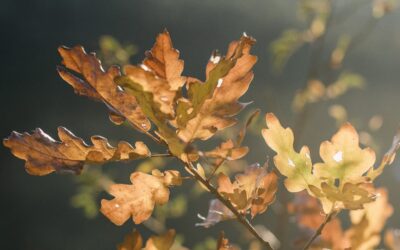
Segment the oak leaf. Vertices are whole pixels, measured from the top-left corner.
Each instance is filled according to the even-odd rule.
[[[104,71],[100,62],[93,53],[89,54],[85,52],[84,48],[80,46],[73,47],[75,48],[60,47],[59,52],[63,59],[62,63],[65,67],[58,67],[58,71],[61,77],[74,88],[75,92],[80,95],[87,96],[92,99],[104,102],[111,111],[111,120],[119,125],[126,119],[140,131],[148,131],[150,128],[150,123],[143,113],[134,96],[130,95],[125,92],[114,82],[114,78],[121,74],[119,68],[115,66],[110,67],[107,71]],[[82,79],[76,76],[72,73],[80,74]]]
[[[206,74],[207,78],[205,82],[192,78],[187,79],[187,86],[188,98],[183,97],[178,100],[176,126],[178,127],[178,135],[184,142],[190,142],[196,139],[200,139],[205,140],[214,135],[216,131],[221,130],[236,123],[236,120],[232,117],[240,111],[245,105],[237,101],[247,90],[253,78],[252,68],[258,59],[250,53],[251,47],[256,41],[252,38],[245,35],[238,41],[232,42],[229,46],[227,54],[224,58],[217,54],[212,55],[206,67]]]
[[[135,230],[133,232],[126,236],[123,242],[117,246],[117,250],[169,250],[173,247],[175,239],[176,234],[175,230],[171,229],[161,235],[157,236],[153,235],[147,240],[145,245],[143,249],[143,239],[139,232]],[[187,249],[185,248],[179,248],[182,249]]]
[[[310,185],[319,186],[319,181],[312,173],[312,164],[308,147],[304,146],[301,149],[299,153],[294,150],[294,136],[292,130],[289,128],[283,128],[277,117],[273,113],[268,113],[266,116],[267,129],[263,129],[262,132],[264,139],[268,146],[278,154],[273,158],[275,165],[281,174],[287,177],[284,182],[286,188],[291,192],[298,192],[309,188]]]
[[[184,66],[183,60],[179,59],[179,51],[174,48],[168,31],[165,31],[158,35],[156,39],[156,42],[151,50],[146,52],[146,57],[143,62],[146,67],[151,70],[160,78],[167,80],[171,90],[178,90],[182,87],[186,80],[186,77],[181,76]]]
[[[315,164],[314,167],[314,172],[317,177],[327,179],[339,179],[342,184],[360,177],[372,167],[375,161],[375,152],[369,148],[361,149],[359,146],[359,137],[353,126],[346,122],[332,138],[331,141],[326,141],[321,144],[320,149],[320,156],[324,162]]]
[[[366,204],[364,210],[356,210],[350,212],[350,216],[352,224],[352,227],[346,231],[345,235],[351,243],[352,249],[366,250],[371,249],[375,249],[379,245],[381,238],[380,234],[383,229],[385,225],[386,220],[393,214],[393,208],[388,201],[388,194],[386,188],[379,188],[373,191],[378,194],[376,201]]]
[[[302,245],[308,241],[311,236],[309,234],[314,232],[325,220],[326,215],[323,215],[323,211],[321,206],[317,199],[307,194],[305,190],[296,194],[294,200],[288,204],[288,209],[289,213],[294,214],[297,222],[301,230],[301,234],[300,238],[296,240],[297,244]],[[321,233],[321,235],[318,239],[314,241],[310,249],[327,249],[338,250],[347,249],[350,245],[348,239],[344,237],[344,232],[342,229],[340,220],[336,217],[333,217],[325,226]]]
[[[117,250],[142,250],[143,242],[143,241],[142,237],[138,231],[134,230],[133,232],[125,236],[124,241],[120,244],[117,246]]]
[[[218,177],[218,191],[233,203],[234,206],[244,214],[249,209],[253,218],[258,214],[263,213],[275,199],[277,190],[278,178],[275,172],[267,172],[266,167],[260,167],[257,163],[246,168],[243,174],[237,174],[233,183],[230,180],[226,175],[220,173]]]
[[[370,148],[362,149],[359,146],[359,141],[357,131],[349,124],[344,124],[333,137],[331,141],[326,141],[321,144],[320,153],[323,163],[312,164],[308,148],[304,146],[298,154],[293,148],[294,138],[293,131],[289,128],[283,128],[279,121],[272,113],[266,115],[266,121],[268,128],[262,131],[265,140],[268,146],[278,154],[274,158],[275,165],[281,174],[287,177],[285,180],[285,186],[291,192],[298,192],[306,189],[310,195],[317,197],[321,201],[325,213],[329,213],[333,209],[358,209],[362,208],[364,204],[371,202],[375,199],[374,194],[369,192],[365,187],[370,181],[366,174],[368,170],[372,168],[375,160],[375,154]]]
[[[45,133],[41,129],[37,129],[31,134],[14,132],[7,138],[3,142],[6,147],[10,148],[12,153],[17,157],[26,161],[25,168],[28,173],[34,175],[46,175],[55,172],[70,172],[79,174],[85,164],[103,164],[110,161],[125,161],[148,157],[150,156],[150,152],[146,145],[142,142],[136,142],[134,147],[126,142],[122,141],[115,147],[111,146],[106,138],[99,136],[92,136],[91,140],[93,145],[88,145],[80,138],[76,136],[64,127],[58,127],[58,135],[61,141],[57,141]]]
[[[101,212],[116,225],[121,225],[127,221],[131,216],[135,224],[139,224],[148,219],[151,215],[156,204],[157,205],[162,205],[168,202],[170,192],[168,187],[175,185],[181,185],[182,180],[178,171],[170,170],[163,173],[157,170],[154,170],[151,175],[140,172],[135,172],[131,174],[130,179],[132,184],[128,185],[124,184],[115,184],[110,186],[109,193],[116,198],[109,200],[102,199],[101,203]]]
[[[144,248],[144,250],[170,250],[172,247],[174,243],[176,234],[175,230],[171,229],[164,234],[159,236],[152,236],[148,239]]]
[[[217,250],[231,250],[234,248],[229,244],[229,240],[226,238],[225,237],[224,232],[221,232],[219,237],[218,239],[217,246]]]
[[[230,139],[221,143],[219,146],[212,150],[204,152],[204,156],[211,158],[218,159],[231,160],[235,160],[239,159],[243,157],[248,153],[249,149],[248,147],[239,147],[233,142],[234,141]]]

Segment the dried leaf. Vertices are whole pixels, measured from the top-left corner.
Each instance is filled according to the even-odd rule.
[[[149,240],[146,243],[144,250],[170,250],[172,247],[174,243],[176,234],[175,230],[171,229],[164,234],[160,236],[151,236]]]
[[[380,241],[380,235],[381,231],[384,227],[386,220],[391,216],[393,212],[393,208],[388,201],[388,195],[386,189],[380,188],[374,191],[379,194],[375,202],[370,203],[365,205],[365,209],[361,210],[351,211],[350,214],[351,221],[353,225],[350,229],[346,231],[346,236],[351,242],[352,249],[366,250],[373,249],[379,245]]]
[[[323,215],[323,210],[317,199],[309,195],[304,190],[303,192],[297,193],[293,202],[289,203],[288,207],[289,213],[295,214],[297,223],[305,234],[304,237],[297,240],[298,245],[304,245],[310,237],[309,233],[313,233],[324,221],[326,215]],[[321,233],[321,237],[317,240],[314,241],[311,249],[325,249],[340,250],[345,249],[349,246],[349,242],[344,236],[340,221],[337,217],[333,217],[329,223],[327,223]]]
[[[229,244],[229,240],[226,238],[225,237],[224,232],[221,232],[217,243],[217,250],[231,250],[233,249],[231,245]]]
[[[46,175],[55,172],[71,172],[76,174],[80,173],[85,163],[92,164],[103,164],[110,161],[126,161],[150,156],[150,152],[146,145],[142,142],[135,142],[135,148],[126,142],[121,141],[116,148],[111,146],[106,138],[99,136],[93,136],[91,139],[93,145],[88,145],[80,138],[76,136],[64,127],[58,127],[58,135],[61,141],[60,142],[55,140],[40,129],[36,129],[32,134],[27,133],[21,134],[15,131],[6,139],[3,142],[6,147],[10,148],[12,153],[17,157],[26,161],[25,167],[28,173],[34,175]]]
[[[168,81],[168,83],[171,89],[176,91],[180,89],[186,81],[185,77],[181,76],[184,66],[184,61],[179,59],[179,51],[173,48],[172,42],[168,31],[165,31],[157,36],[156,42],[151,50],[146,52],[146,59],[142,62],[147,68],[151,70],[159,77]]]
[[[150,123],[143,113],[134,96],[128,94],[119,88],[115,82],[114,84],[114,78],[120,75],[120,70],[116,67],[111,67],[105,72],[102,67],[101,62],[96,58],[95,54],[87,54],[81,45],[73,48],[60,47],[59,52],[63,59],[63,65],[67,68],[58,67],[58,71],[61,77],[74,88],[75,92],[80,95],[87,96],[92,99],[104,102],[110,109],[112,114],[111,119],[119,124],[123,119],[127,119],[132,124],[141,131],[148,131],[150,128]],[[71,71],[81,75],[82,79],[76,76]]]
[[[192,78],[188,79],[188,99],[182,97],[178,100],[176,125],[178,128],[178,135],[184,142],[190,142],[196,139],[200,139],[205,140],[214,135],[216,131],[221,130],[236,123],[236,120],[232,116],[238,113],[245,105],[240,103],[237,100],[246,92],[253,77],[252,68],[258,59],[250,53],[250,49],[256,40],[247,36],[242,36],[241,40],[230,43],[226,57],[222,57],[218,55],[213,55],[210,60],[207,66],[207,79],[204,83]]]
[[[101,202],[101,212],[112,221],[115,225],[121,225],[127,221],[131,216],[135,224],[139,224],[148,219],[151,215],[156,204],[162,205],[168,202],[169,198],[169,186],[174,185],[181,185],[181,179],[180,174],[178,171],[170,170],[163,173],[159,171],[153,171],[151,175],[139,172],[135,172],[131,174],[130,178],[132,185],[118,184],[111,185],[108,192],[115,197],[113,200],[107,200],[103,199]]]
[[[148,239],[144,248],[143,247],[143,240],[139,232],[135,230],[130,234],[126,236],[123,243],[118,245],[116,249],[121,250],[168,250],[172,249],[175,239],[176,233],[174,229],[170,229],[162,235],[158,236],[152,236]]]
[[[122,243],[117,246],[117,250],[142,250],[143,240],[139,232],[135,230],[133,232],[125,236],[123,243]]]
[[[384,238],[385,246],[389,248],[387,249],[394,250],[400,250],[400,230],[398,229],[390,229],[386,230]]]
[[[235,180],[233,184],[226,175],[220,173],[218,177],[218,191],[232,202],[235,207],[243,213],[244,213],[249,209],[253,218],[258,214],[265,212],[267,208],[275,199],[277,189],[278,177],[274,172],[267,173],[266,167],[260,167],[257,163],[246,168],[245,173],[236,175]]]
[[[230,160],[235,160],[239,159],[243,157],[248,153],[249,149],[248,147],[237,147],[233,141],[233,140],[229,139],[214,149],[203,153],[206,157],[219,159]]]

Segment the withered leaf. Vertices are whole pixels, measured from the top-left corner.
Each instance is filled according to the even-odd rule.
[[[14,132],[2,142],[6,147],[10,148],[12,153],[17,157],[26,161],[25,167],[28,173],[34,175],[46,175],[55,172],[71,172],[79,175],[85,163],[92,164],[103,164],[110,161],[122,161],[138,159],[150,156],[150,152],[146,145],[142,142],[135,142],[135,148],[126,142],[122,141],[115,147],[111,146],[106,138],[99,136],[93,136],[91,139],[93,145],[88,145],[80,138],[76,136],[64,127],[58,127],[58,135],[61,141],[57,141],[45,133],[41,129],[37,129],[31,134]]]
[[[147,174],[140,172],[135,172],[131,174],[130,179],[132,183],[131,185],[121,184],[115,184],[110,186],[109,193],[116,198],[109,200],[102,199],[101,204],[101,212],[115,224],[117,225],[121,225],[127,221],[131,216],[135,224],[139,224],[148,219],[152,213],[155,205],[162,205],[168,202],[170,192],[168,187],[174,185],[180,185],[182,180],[178,171],[170,170],[163,173],[157,170],[153,170],[152,175]]]
[[[144,250],[170,250],[172,247],[174,243],[176,234],[175,230],[171,229],[164,234],[159,236],[151,236],[146,243]]]
[[[244,147],[236,146],[232,139],[230,139],[220,144],[219,146],[212,150],[204,152],[204,156],[211,158],[229,160],[235,160],[239,159],[243,157],[248,153],[249,149],[248,147]]]
[[[165,30],[165,31],[158,35],[156,39],[156,42],[151,50],[146,52],[146,57],[142,64],[152,71],[160,78],[167,80],[171,90],[177,91],[182,87],[186,80],[186,78],[181,76],[184,66],[183,60],[179,59],[179,51],[173,48],[173,46],[169,32]]]
[[[206,70],[207,80],[204,82],[191,78],[187,82],[188,88],[188,99],[181,97],[178,101],[176,126],[178,127],[178,135],[184,142],[190,142],[196,139],[200,139],[205,140],[214,135],[216,131],[221,130],[236,123],[236,119],[231,118],[245,106],[237,101],[247,90],[253,78],[253,74],[251,70],[258,58],[250,54],[250,50],[255,41],[252,37],[242,36],[241,40],[230,43],[226,57],[223,57],[214,54],[210,59]]]
[[[224,232],[221,232],[219,237],[218,239],[217,246],[217,250],[231,250],[233,249],[231,245],[229,244],[229,240],[226,238],[225,237]]]
[[[326,215],[323,215],[323,210],[317,199],[309,195],[304,191],[302,192],[296,193],[295,199],[288,205],[289,212],[295,215],[297,224],[300,226],[301,232],[305,234],[300,239],[296,240],[299,245],[304,245],[310,238],[309,232],[313,233],[324,221]],[[347,249],[349,242],[344,236],[340,221],[337,217],[333,217],[325,226],[321,233],[321,235],[318,239],[314,241],[310,249],[323,249],[325,248],[335,250],[340,250]]]
[[[60,47],[59,52],[63,59],[62,63],[66,68],[62,67],[58,67],[58,71],[61,77],[74,88],[75,92],[78,94],[90,97],[92,99],[104,102],[111,110],[111,114],[110,118],[115,122],[120,124],[125,118],[140,131],[148,131],[150,128],[150,123],[143,113],[141,109],[138,105],[135,97],[126,93],[114,83],[114,78],[120,75],[120,71],[118,67],[112,66],[105,72],[102,67],[101,62],[96,58],[95,54],[87,54],[81,45],[73,48]],[[73,72],[81,75],[82,78],[77,77]]]
[[[276,193],[277,191],[278,177],[275,172],[267,172],[266,167],[260,167],[257,163],[246,168],[243,174],[237,174],[233,183],[230,180],[226,175],[220,173],[218,177],[218,191],[231,201],[234,206],[244,214],[249,209],[253,218],[258,214],[265,212],[267,208],[275,199]]]
[[[162,235],[157,236],[153,235],[147,241],[143,249],[143,241],[142,237],[139,232],[135,230],[131,233],[125,237],[124,242],[117,246],[117,250],[170,250],[174,244],[176,233],[174,229],[170,229]],[[183,249],[185,248],[180,248]]]
[[[125,236],[124,241],[120,244],[117,246],[117,250],[142,250],[143,242],[143,241],[142,237],[138,231],[134,230],[133,232]]]
[[[393,208],[390,204],[388,200],[388,194],[386,189],[382,188],[377,188],[379,189],[373,190],[375,193],[379,194],[377,198],[374,202],[366,204],[364,210],[356,210],[350,212],[350,216],[352,224],[352,227],[346,231],[345,235],[351,243],[352,249],[357,249],[364,250],[375,249],[379,245],[381,237],[380,236],[381,231],[384,227],[387,219],[393,214]]]

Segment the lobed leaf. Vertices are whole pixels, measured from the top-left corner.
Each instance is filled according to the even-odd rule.
[[[216,131],[221,130],[236,123],[236,120],[232,117],[240,111],[245,105],[238,102],[238,100],[247,90],[253,78],[252,68],[258,59],[250,53],[251,47],[256,41],[252,38],[245,35],[238,41],[232,42],[229,46],[227,54],[224,58],[217,54],[213,54],[210,59],[206,69],[207,80],[204,82],[191,78],[188,79],[187,86],[188,98],[181,98],[178,100],[177,113],[177,118],[174,124],[178,127],[178,135],[184,142],[190,142],[196,139],[200,139],[205,140],[214,135]]]
[[[274,158],[275,165],[281,174],[287,177],[285,180],[285,186],[291,192],[298,192],[306,189],[310,195],[318,197],[322,204],[325,213],[329,213],[333,209],[339,209],[344,208],[353,210],[363,208],[364,204],[374,201],[375,195],[369,191],[366,187],[370,180],[366,175],[367,171],[372,168],[375,160],[375,154],[370,148],[362,149],[359,146],[359,141],[357,131],[349,124],[343,125],[330,141],[326,141],[321,144],[320,151],[320,156],[324,162],[312,165],[309,155],[309,151],[307,147],[303,147],[299,153],[295,152],[293,148],[294,136],[292,130],[289,128],[284,129],[277,118],[272,114],[267,114],[266,119],[268,128],[262,131],[265,140],[268,146],[274,150],[277,154]]]
[[[117,250],[168,250],[172,249],[173,243],[174,245],[176,233],[174,229],[171,229],[161,235],[157,236],[153,235],[147,240],[143,249],[143,239],[139,232],[135,230],[130,234],[126,236],[123,242],[117,246]]]
[[[2,142],[6,147],[10,148],[12,153],[17,157],[26,161],[25,166],[26,171],[32,175],[46,175],[54,172],[71,172],[75,174],[79,174],[85,164],[103,164],[110,161],[125,161],[148,157],[150,156],[150,152],[146,145],[142,142],[136,142],[134,147],[126,142],[122,141],[115,147],[111,146],[106,138],[99,136],[92,136],[91,140],[94,145],[88,145],[80,138],[76,136],[64,127],[58,127],[58,135],[61,141],[57,141],[38,128],[32,134],[24,133],[12,132],[10,136]]]
[[[293,148],[294,140],[294,136],[292,130],[289,128],[283,128],[281,124],[275,115],[269,112],[266,116],[267,129],[262,129],[262,134],[267,145],[278,154],[274,157],[274,161],[275,165],[281,174],[287,177],[284,183],[286,188],[291,192],[298,192],[309,188],[310,185],[319,186],[319,181],[312,173],[312,164],[308,147],[303,146],[298,154]]]
[[[110,186],[109,193],[116,198],[109,200],[102,199],[101,204],[101,212],[116,225],[123,225],[131,216],[135,224],[139,224],[148,219],[151,215],[156,204],[161,206],[169,201],[169,186],[176,185],[181,185],[182,180],[178,171],[170,170],[162,173],[157,170],[153,170],[152,175],[147,174],[140,172],[135,172],[131,174],[130,179],[132,184],[128,185],[124,184],[115,184]]]
[[[100,61],[96,58],[95,54],[87,54],[82,46],[77,46],[73,48],[61,47],[58,50],[63,59],[62,63],[66,68],[62,67],[58,67],[58,71],[61,77],[74,88],[75,92],[80,95],[87,96],[92,99],[104,102],[111,111],[111,120],[115,123],[120,124],[126,119],[140,131],[148,131],[150,128],[150,123],[138,105],[135,97],[126,93],[114,82],[114,78],[120,75],[120,71],[118,67],[114,66],[105,71],[103,69]],[[77,77],[72,73],[80,74],[82,78]]]
[[[246,168],[243,174],[239,174],[235,176],[235,181],[232,183],[228,177],[222,173],[219,174],[217,182],[218,182],[218,192],[219,192],[232,202],[235,207],[243,213],[245,213],[249,209],[253,218],[258,214],[265,212],[269,205],[274,202],[277,190],[278,176],[273,172],[268,173],[265,167],[260,167],[257,163]]]

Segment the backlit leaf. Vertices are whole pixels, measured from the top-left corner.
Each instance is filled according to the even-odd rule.
[[[127,221],[131,216],[135,224],[139,224],[148,219],[152,213],[155,205],[162,205],[168,202],[170,192],[168,187],[174,185],[180,185],[182,180],[178,171],[170,170],[163,173],[156,170],[154,170],[151,175],[139,172],[132,173],[130,177],[132,184],[128,185],[124,184],[115,184],[110,186],[109,193],[115,197],[113,200],[107,200],[103,199],[101,202],[101,212],[115,224],[117,225],[121,225]]]
[[[274,172],[267,173],[266,167],[259,167],[257,163],[246,168],[243,174],[237,174],[233,183],[230,180],[226,175],[220,173],[218,177],[218,191],[231,201],[234,206],[244,214],[249,208],[252,217],[264,212],[267,208],[275,199],[277,189],[278,177]]]
[[[253,78],[252,68],[258,59],[250,53],[251,46],[256,42],[253,38],[244,35],[239,41],[232,42],[229,46],[227,54],[225,57],[215,54],[211,57],[207,67],[207,80],[204,82],[192,78],[188,79],[187,86],[188,98],[181,98],[178,100],[176,124],[178,128],[178,135],[184,142],[190,142],[196,139],[200,139],[205,140],[214,135],[216,131],[223,129],[236,123],[236,120],[231,117],[237,113],[245,106],[237,101],[247,90]]]
[[[121,74],[119,68],[114,66],[105,71],[103,69],[100,61],[96,58],[95,54],[87,54],[81,45],[73,48],[60,47],[59,52],[63,59],[63,64],[66,68],[62,67],[58,67],[58,71],[61,77],[74,88],[75,92],[80,95],[87,96],[92,99],[104,102],[110,109],[112,114],[111,119],[117,123],[121,123],[122,119],[126,119],[132,124],[141,131],[148,131],[150,128],[150,123],[143,113],[136,100],[133,96],[126,93],[115,84],[113,79]],[[82,78],[77,77],[74,73],[82,75]]]
[[[10,148],[12,153],[17,157],[26,161],[25,167],[28,173],[34,175],[46,175],[55,172],[71,172],[79,175],[85,163],[92,164],[103,164],[110,161],[125,161],[148,157],[150,156],[150,152],[146,145],[142,142],[135,142],[135,148],[126,142],[122,141],[115,147],[111,146],[106,138],[99,136],[93,136],[91,139],[93,145],[88,145],[80,138],[76,136],[64,127],[58,127],[58,135],[61,141],[57,141],[45,133],[41,129],[37,129],[31,134],[14,132],[2,142],[6,147]]]

